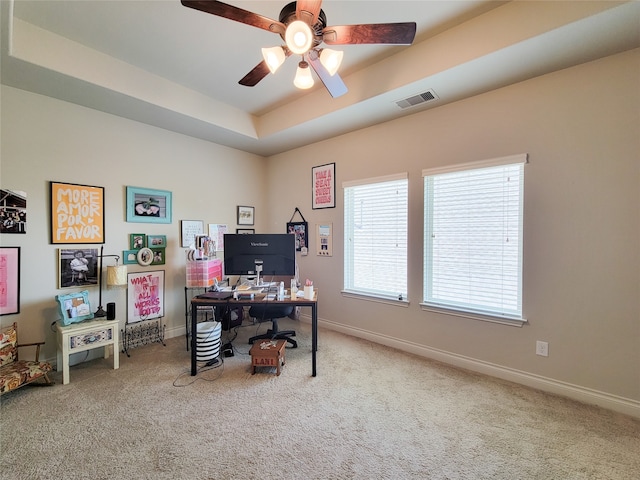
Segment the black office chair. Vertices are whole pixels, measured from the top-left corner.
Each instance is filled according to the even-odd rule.
[[[252,344],[257,340],[274,340],[278,339],[285,340],[292,345],[292,348],[297,348],[297,342],[290,337],[296,336],[295,331],[291,330],[280,331],[278,328],[278,319],[286,317],[292,314],[294,309],[294,305],[252,305],[249,310],[249,315],[260,323],[268,321],[272,321],[272,328],[268,329],[265,334],[255,336],[250,338],[248,343]]]

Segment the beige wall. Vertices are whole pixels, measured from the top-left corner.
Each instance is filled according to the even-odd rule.
[[[23,246],[21,314],[1,318],[3,324],[17,320],[29,341],[47,337],[45,357],[55,357],[55,340],[49,326],[56,318],[56,246],[49,244],[47,200],[49,180],[105,186],[107,227],[106,254],[125,250],[129,233],[167,234],[169,243],[166,271],[166,320],[169,336],[184,334],[184,253],[180,243],[180,219],[229,224],[234,229],[237,204],[256,205],[257,231],[282,232],[297,206],[309,222],[312,253],[317,222],[334,223],[334,257],[300,256],[301,276],[312,278],[320,291],[319,309],[322,325],[453,363],[637,414],[640,410],[640,208],[639,169],[640,93],[638,86],[640,54],[638,50],[552,74],[266,159],[8,87],[2,87],[1,187],[22,190],[28,193],[28,234],[0,236],[1,244]],[[524,311],[530,323],[520,328],[422,311],[420,307],[422,276],[422,168],[484,159],[527,152],[531,161],[525,168]],[[394,173],[407,170],[410,184],[410,221],[409,304],[406,308],[342,297],[342,181]],[[173,225],[125,223],[125,185],[171,190],[174,202]],[[311,210],[311,166],[336,162],[337,209]],[[125,291],[105,290],[103,302],[117,301],[119,318],[124,319]],[[535,355],[535,340],[549,341],[549,358]],[[331,375],[323,370],[321,351],[318,373]],[[97,303],[97,289],[92,290],[92,301]]]
[[[640,230],[640,124],[639,51],[634,51],[546,76],[273,157],[269,161],[270,207],[279,214],[275,224],[284,225],[296,205],[300,207],[313,233],[318,222],[333,222],[335,238],[333,258],[311,256],[300,258],[301,277],[311,276],[320,292],[319,316],[333,328],[454,363],[517,380],[521,375],[539,377],[537,385],[551,378],[562,394],[576,385],[585,389],[583,397],[589,401],[589,389],[633,400],[637,409],[640,399]],[[524,313],[530,323],[520,328],[424,311],[418,305],[422,299],[422,169],[528,152],[530,162],[525,168],[524,259]],[[343,297],[340,292],[343,275],[343,207],[341,182],[408,171],[410,192],[409,275],[410,306],[406,308]],[[310,210],[310,167],[336,161],[337,209]],[[302,169],[302,184],[292,184],[287,192],[278,189],[283,177],[290,178],[293,169]],[[549,341],[549,358],[535,355],[535,340]]]
[[[46,338],[45,358],[55,359],[55,337],[49,325],[58,318],[54,298],[56,294],[73,292],[78,289],[57,290],[57,245],[49,245],[48,181],[57,181],[105,187],[106,254],[121,254],[128,246],[128,234],[141,233],[166,235],[168,242],[165,270],[165,319],[168,336],[184,334],[185,249],[180,246],[180,220],[203,220],[205,227],[209,223],[225,223],[235,232],[237,205],[255,205],[258,227],[267,214],[264,207],[266,196],[263,179],[266,166],[263,158],[50,98],[2,86],[1,184],[3,188],[26,191],[27,195],[27,235],[0,235],[2,245],[22,246],[21,314],[1,317],[2,324],[19,321],[21,338],[35,340]],[[172,191],[173,224],[126,223],[126,185]],[[113,300],[117,303],[117,315],[123,326],[126,315],[126,291],[104,288],[102,305]],[[90,303],[97,308],[98,288],[90,288]],[[160,268],[128,265],[129,272]],[[106,259],[104,264],[111,265],[114,259]]]

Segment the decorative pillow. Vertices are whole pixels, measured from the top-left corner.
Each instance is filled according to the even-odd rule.
[[[17,332],[13,325],[12,325],[0,331],[0,366],[12,363],[17,360]]]
[[[64,295],[58,295],[55,297],[59,304],[62,325],[66,326],[74,323],[78,323],[88,319],[95,318],[91,310],[88,298],[89,293],[87,289],[80,292]]]

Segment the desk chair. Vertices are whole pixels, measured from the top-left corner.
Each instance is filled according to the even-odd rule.
[[[260,323],[268,321],[272,321],[272,328],[267,330],[265,334],[255,336],[250,338],[248,343],[253,344],[255,340],[260,340],[264,339],[269,340],[285,340],[292,345],[292,348],[297,348],[297,342],[291,337],[296,335],[295,331],[291,330],[279,331],[278,326],[277,319],[286,317],[292,314],[294,310],[294,305],[252,305],[249,310],[249,315]]]

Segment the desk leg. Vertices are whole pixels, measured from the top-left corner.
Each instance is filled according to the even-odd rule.
[[[317,373],[316,370],[316,362],[317,342],[318,328],[317,321],[318,323],[317,316],[317,305],[315,302],[312,306],[312,376],[315,377]]]
[[[197,306],[192,304],[191,309],[191,376],[195,376],[197,373],[196,348],[197,337],[196,333],[197,329]]]

